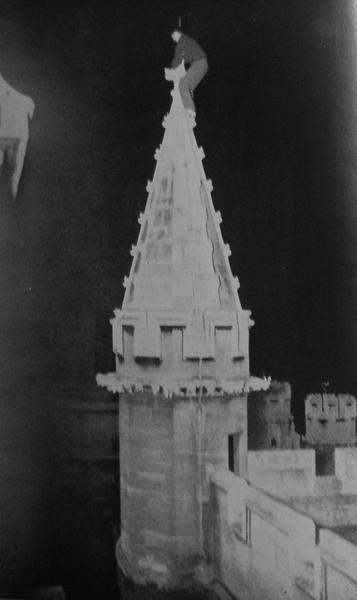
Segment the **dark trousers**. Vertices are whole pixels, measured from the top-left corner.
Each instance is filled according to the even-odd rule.
[[[20,138],[0,137],[0,168],[4,162],[7,164],[7,167],[12,174],[15,171],[17,162],[16,164],[17,153],[20,141]]]
[[[185,75],[179,82],[179,88],[183,104],[186,109],[192,109],[195,113],[195,107],[193,99],[193,93],[195,89],[206,74],[208,70],[208,64],[206,59],[200,59],[192,63]]]

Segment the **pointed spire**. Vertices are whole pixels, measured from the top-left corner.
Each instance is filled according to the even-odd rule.
[[[238,294],[239,278],[233,277],[229,263],[230,247],[223,240],[220,228],[221,214],[214,210],[211,194],[212,182],[207,180],[202,162],[205,153],[197,145],[193,130],[195,126],[195,116],[184,108],[178,86],[181,66],[176,71],[170,112],[163,120],[165,131],[162,144],[155,154],[157,162],[152,182],[147,183],[148,196],[145,211],[139,217],[140,229],[137,244],[132,247],[131,254],[133,258],[129,275],[124,280],[125,293],[121,311],[117,310],[113,320],[113,346],[117,359],[115,376],[110,376],[109,389],[134,389],[149,385],[154,389],[162,389],[168,393],[179,393],[181,389],[193,390],[204,384],[209,393],[242,391],[249,377],[248,329],[252,324],[249,311],[242,310]]]
[[[224,244],[219,225],[221,218],[214,210],[211,196],[212,182],[206,178],[202,162],[204,155],[203,148],[198,148],[193,131],[194,119],[184,107],[176,84],[172,93],[173,99],[170,112],[164,119],[165,132],[162,144],[155,152],[157,163],[153,181],[147,184],[148,198],[145,211],[140,220],[141,227],[124,299],[123,309],[133,309],[198,310],[227,308],[241,310],[236,283],[232,275],[228,258],[230,254],[229,246]]]

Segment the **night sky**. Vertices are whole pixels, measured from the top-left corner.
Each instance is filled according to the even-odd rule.
[[[26,163],[16,204],[3,197],[1,204],[1,321],[4,332],[0,357],[5,376],[22,382],[61,381],[93,381],[96,371],[112,370],[110,319],[113,309],[122,302],[122,281],[130,266],[129,251],[138,234],[137,216],[146,204],[146,181],[152,178],[155,164],[153,155],[163,136],[162,119],[170,105],[169,85],[163,78],[163,67],[168,66],[175,47],[169,35],[181,13],[187,30],[207,51],[211,70],[196,92],[197,117],[196,138],[205,151],[204,169],[214,185],[213,202],[223,215],[222,234],[232,250],[231,266],[241,283],[240,295],[243,307],[251,309],[256,325],[251,331],[251,369],[254,374],[292,381],[301,392],[318,389],[322,381],[330,381],[333,390],[357,392],[356,247],[357,218],[356,177],[356,121],[354,111],[353,36],[346,0],[226,0],[186,2],[176,0],[124,1],[20,2],[16,0],[0,3],[0,70],[11,86],[32,97],[36,105]]]

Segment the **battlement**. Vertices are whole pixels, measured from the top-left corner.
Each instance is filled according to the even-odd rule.
[[[267,390],[253,392],[249,394],[248,407],[248,444],[250,450],[260,450],[272,448],[283,448],[287,449],[299,447],[299,436],[295,433],[294,420],[291,411],[291,385],[287,382],[281,382],[273,381]]]
[[[310,394],[305,400],[305,412],[306,418],[312,418],[332,420],[354,418],[356,418],[356,400],[352,395],[334,394]]]
[[[270,387],[265,391],[252,392],[249,397],[250,404],[252,411],[257,410],[262,417],[269,419],[275,419],[282,417],[290,416],[291,408],[291,385],[287,382],[282,382],[272,381]]]
[[[320,394],[309,394],[305,400],[306,437],[306,441],[311,444],[349,445],[356,443],[356,400],[352,395],[338,394],[339,395],[322,393]]]

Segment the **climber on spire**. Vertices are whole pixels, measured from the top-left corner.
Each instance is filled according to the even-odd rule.
[[[206,74],[208,70],[208,64],[206,55],[204,51],[194,39],[178,30],[174,30],[171,36],[176,45],[175,53],[171,65],[171,70],[175,70],[180,64],[185,63],[189,65],[187,72],[179,81],[179,89],[184,107],[191,113],[195,114],[195,105],[193,99],[193,92]],[[166,70],[166,74],[168,74],[170,70]]]

